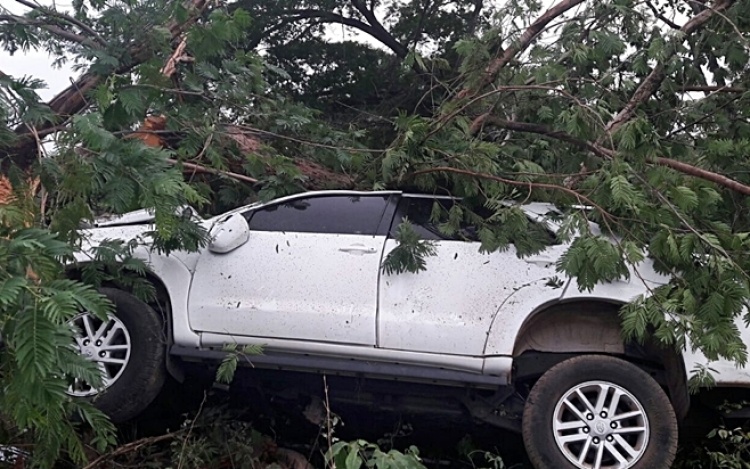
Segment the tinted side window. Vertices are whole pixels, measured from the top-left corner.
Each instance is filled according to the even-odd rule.
[[[449,239],[456,239],[458,238],[448,236],[440,232],[439,225],[447,220],[447,213],[453,205],[453,201],[449,199],[436,199],[413,197],[403,197],[399,203],[396,219],[391,230],[391,236],[394,236],[397,228],[400,223],[405,217],[409,219],[415,230],[422,239],[434,240]],[[432,221],[433,209],[437,203],[440,208],[436,213],[439,219]]]
[[[378,226],[388,201],[388,196],[319,196],[292,200],[284,203],[276,204],[245,213],[251,230],[260,231],[276,231],[374,235],[377,231]]]

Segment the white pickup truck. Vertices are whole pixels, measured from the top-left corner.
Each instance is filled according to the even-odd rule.
[[[255,367],[349,376],[381,383],[416,383],[455,397],[472,417],[500,426],[521,430],[530,459],[537,469],[668,468],[673,460],[678,438],[677,421],[688,412],[687,378],[694,366],[708,364],[703,355],[623,342],[617,309],[647,291],[647,284],[665,282],[646,262],[636,267],[639,274],[582,292],[574,279],[561,278],[554,266],[568,245],[558,242],[536,255],[520,259],[512,246],[502,252],[482,253],[470,234],[454,240],[441,234],[430,220],[434,204],[449,208],[453,199],[396,192],[325,191],[304,193],[238,209],[202,222],[213,239],[201,252],[159,255],[146,245],[135,251],[149,266],[148,278],[158,291],[158,303],[147,305],[125,290],[103,288],[117,308],[105,323],[84,312],[75,321],[80,333],[76,340],[81,353],[101,366],[105,386],[96,390],[84,383],[73,383],[69,393],[92,400],[115,420],[128,420],[143,410],[157,395],[168,373],[178,373],[182,361],[220,361],[225,344],[263,345],[264,354],[250,358]],[[432,240],[436,253],[426,258],[426,271],[387,275],[382,267],[385,256],[398,245],[393,234],[406,217],[423,239]],[[87,240],[70,275],[91,258],[86,249],[106,239],[132,239],[153,228],[151,216],[146,211],[104,221],[86,232]],[[750,387],[750,373],[728,362],[712,362],[718,387]],[[553,238],[555,226],[545,218],[552,206],[531,203],[521,207],[530,219],[547,225]],[[750,344],[750,333],[743,325],[742,336]]]

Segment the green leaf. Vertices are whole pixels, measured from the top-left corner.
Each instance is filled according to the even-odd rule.
[[[395,240],[399,243],[385,257],[382,264],[382,270],[387,275],[401,274],[407,272],[416,274],[422,271],[426,270],[427,257],[435,255],[436,251],[433,242],[428,240],[422,240],[407,218],[404,218],[396,231]]]

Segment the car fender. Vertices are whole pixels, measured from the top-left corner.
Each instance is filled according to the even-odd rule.
[[[188,299],[194,268],[200,253],[173,252],[169,255],[161,255],[143,244],[133,249],[133,256],[145,262],[150,274],[159,279],[163,284],[168,294],[171,307],[171,317],[166,319],[170,322],[173,343],[183,346],[196,347],[200,346],[200,336],[190,328],[188,309]],[[104,239],[132,239],[140,237],[148,227],[140,226],[129,226],[106,229],[98,229],[84,232],[84,242],[80,249],[74,253],[75,263],[80,266],[93,260],[92,246],[97,246]]]

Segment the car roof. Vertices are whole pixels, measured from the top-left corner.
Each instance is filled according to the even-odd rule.
[[[406,198],[424,198],[448,200],[460,200],[462,198],[445,195],[428,194],[418,193],[412,193],[395,190],[363,191],[361,190],[320,190],[316,191],[309,191],[297,193],[263,202],[258,202],[240,207],[234,209],[212,218],[213,219],[223,218],[227,215],[251,209],[256,209],[271,204],[282,203],[293,200],[306,197],[333,196],[380,196],[399,195]],[[544,216],[547,212],[555,210],[554,204],[545,203],[538,203],[516,204],[509,200],[508,205],[519,205],[520,208],[531,215]]]

